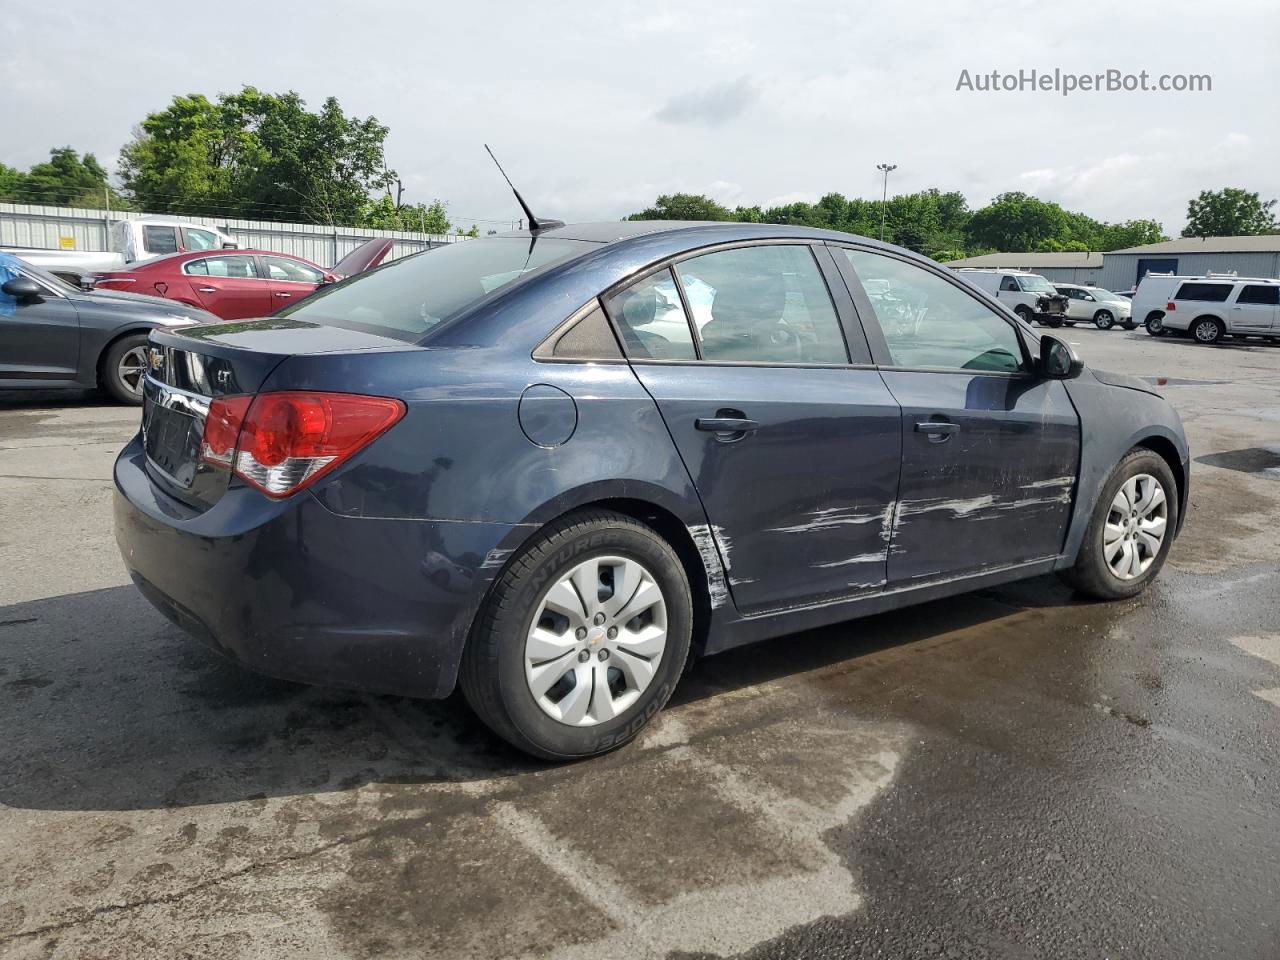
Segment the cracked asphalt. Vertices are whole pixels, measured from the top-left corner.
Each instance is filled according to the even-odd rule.
[[[138,413],[83,396],[0,394],[0,957],[13,958],[526,957],[1032,957],[1277,958],[1280,943],[1280,348],[1247,343],[1210,348],[1135,333],[1064,330],[1091,365],[1171,380],[1162,390],[1184,415],[1196,459],[1188,523],[1161,578],[1142,598],[1110,605],[1080,602],[1053,578],[1040,579],[764,643],[698,663],[654,725],[636,744],[598,760],[553,768],[521,758],[486,733],[458,701],[423,702],[304,687],[249,675],[181,636],[128,585],[110,533],[111,459],[135,428]]]

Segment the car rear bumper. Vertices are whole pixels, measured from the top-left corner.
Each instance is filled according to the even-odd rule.
[[[518,539],[522,528],[503,524],[347,517],[333,513],[307,492],[276,502],[248,488],[233,488],[209,510],[196,514],[154,487],[137,437],[120,453],[115,466],[115,534],[126,568],[145,597],[174,623],[249,669],[284,679],[408,696],[443,697],[453,689],[466,636],[488,584],[497,573],[503,545]]]

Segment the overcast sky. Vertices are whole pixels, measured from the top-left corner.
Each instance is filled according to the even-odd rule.
[[[313,106],[334,94],[348,113],[375,116],[389,127],[387,162],[401,174],[411,200],[442,198],[456,222],[520,215],[480,144],[489,142],[537,213],[570,221],[619,218],[672,191],[705,193],[730,206],[816,199],[828,191],[875,198],[881,192],[877,162],[897,163],[889,191],[960,190],[975,208],[1002,191],[1023,190],[1108,221],[1153,216],[1174,236],[1184,221],[1187,200],[1201,189],[1237,186],[1280,197],[1278,105],[1280,6],[1271,2],[1045,3],[699,2],[424,2],[179,4],[133,0],[127,4],[59,0],[10,21],[0,69],[0,161],[25,168],[59,144],[92,151],[110,165],[136,123],[180,93],[216,94],[250,84],[273,93],[294,88]],[[1034,68],[1082,73],[1119,70],[1212,75],[1211,93],[957,93],[959,74]]]

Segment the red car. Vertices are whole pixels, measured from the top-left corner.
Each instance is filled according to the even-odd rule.
[[[285,305],[307,297],[319,287],[381,264],[395,243],[390,238],[366,241],[328,270],[300,257],[258,250],[210,250],[172,254],[136,263],[129,269],[97,274],[96,288],[161,296],[198,307],[226,320],[265,316]]]

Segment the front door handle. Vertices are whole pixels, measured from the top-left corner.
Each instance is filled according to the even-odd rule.
[[[759,425],[757,421],[741,417],[711,417],[709,418],[697,418],[694,423],[697,430],[726,435],[735,435],[739,437],[757,429]]]
[[[959,425],[953,422],[945,421],[928,421],[916,423],[914,431],[928,435],[930,442],[943,442],[953,435],[959,432]]]
[[[204,293],[213,293],[217,292],[215,288],[207,287],[199,287],[197,292]]]
[[[287,298],[291,297],[291,293],[285,292],[276,292],[274,295],[281,298]]]

